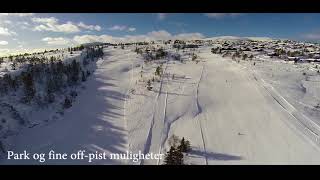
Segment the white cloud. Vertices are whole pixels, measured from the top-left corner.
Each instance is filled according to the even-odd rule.
[[[127,29],[127,26],[121,25],[115,25],[111,27],[110,26],[109,30],[114,30],[112,31],[117,30],[122,31]]]
[[[137,28],[131,27],[127,29],[129,30],[128,31],[132,32],[137,30],[135,29]]]
[[[39,25],[35,26],[33,30],[36,31],[50,31],[57,32],[72,33],[79,32],[80,30],[78,27],[71,22],[70,21],[64,24],[59,24],[57,19],[53,17],[49,17],[51,18],[32,18],[32,21],[36,23],[39,23]]]
[[[0,41],[0,45],[7,45],[9,43],[6,41]]]
[[[168,32],[164,30],[159,30],[161,31],[153,31],[148,33],[144,35],[127,35],[123,37],[115,37],[108,35],[103,35],[99,36],[95,35],[78,35],[73,38],[73,41],[77,44],[87,43],[94,42],[106,42],[110,43],[129,42],[149,41],[156,40],[162,40],[175,39],[188,40],[201,39],[205,37],[200,33],[185,33],[181,34],[173,35]]]
[[[27,29],[32,29],[30,27],[30,23],[29,23],[25,21],[22,21],[14,23],[17,24],[20,28],[24,30]]]
[[[311,33],[302,35],[303,38],[309,40],[320,40],[320,33],[314,32],[316,33]]]
[[[54,17],[49,17],[51,18],[32,18],[32,21],[38,24],[32,29],[35,31],[49,31],[58,32],[71,33],[80,32],[80,29],[93,30],[97,31],[101,31],[101,26],[97,25],[88,25],[82,22],[76,24],[70,21],[66,22],[68,23],[60,24],[58,19]]]
[[[73,38],[73,41],[78,44],[88,43],[95,42],[114,42],[115,40],[115,38],[111,36],[107,35],[103,35],[99,36],[95,35],[84,35],[78,36],[78,35]]]
[[[136,30],[136,28],[134,27],[130,27],[123,25],[115,25],[109,28],[108,29],[108,30],[117,31],[127,31],[132,32]]]
[[[219,19],[226,17],[234,17],[242,15],[241,13],[205,13],[204,15],[210,18]]]
[[[200,33],[181,33],[183,34],[179,34],[174,37],[174,39],[188,40],[192,40],[203,39],[205,36]]]
[[[172,38],[172,35],[166,31],[165,30],[162,30],[158,31],[153,31],[148,33],[147,36],[153,40],[167,40]]]
[[[87,25],[82,22],[81,22],[77,25],[80,27],[84,29],[93,30],[100,31],[102,28],[98,25]]]
[[[32,18],[31,20],[34,22],[39,23],[43,23],[56,24],[58,21],[59,20],[54,17],[49,17],[51,18]]]
[[[159,20],[163,20],[169,15],[166,13],[158,13],[157,15]]]
[[[24,21],[23,22],[19,22],[22,24],[28,26],[30,25],[28,22]]]
[[[33,13],[0,13],[0,16],[18,16],[19,17],[32,16],[35,14]]]
[[[0,35],[7,36],[16,35],[16,33],[12,31],[11,33],[8,28],[6,28],[0,27]]]
[[[12,24],[12,21],[8,20],[4,20],[4,23],[7,24]]]
[[[43,41],[50,45],[66,45],[70,43],[70,40],[66,38],[60,37],[54,37],[56,38],[50,37],[46,37],[41,40]]]

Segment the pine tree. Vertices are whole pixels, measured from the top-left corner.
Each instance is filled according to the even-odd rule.
[[[77,83],[79,79],[80,67],[79,63],[78,63],[74,60],[73,59],[71,66],[71,80],[73,83]]]
[[[63,108],[66,109],[70,108],[72,105],[72,101],[67,97],[65,97],[65,100],[63,104]]]
[[[16,66],[17,64],[14,60],[11,65],[12,70],[16,70]]]
[[[82,80],[83,82],[87,80],[86,79],[85,73],[86,72],[82,71]]]
[[[166,165],[174,165],[175,163],[174,158],[175,160],[174,155],[174,151],[176,151],[176,150],[172,145],[170,149],[166,154],[165,156],[164,163]]]
[[[197,59],[197,55],[195,54],[193,54],[192,57],[192,61],[196,60]]]
[[[182,165],[184,164],[183,159],[183,153],[174,147],[172,145],[170,149],[166,154],[164,162],[165,165]]]
[[[151,82],[149,79],[147,83],[147,88],[150,92],[151,89],[152,91]]]
[[[246,60],[248,57],[247,53],[246,55],[245,53],[242,58],[244,60]]]
[[[180,142],[180,146],[179,144],[178,149],[179,150],[182,152],[187,153],[191,151],[190,141],[189,143],[189,141],[184,139],[184,137],[183,137]]]
[[[161,67],[159,65],[156,69],[155,75],[156,75],[160,76],[161,74]]]
[[[32,73],[25,73],[27,74],[23,75],[22,79],[24,86],[24,96],[23,98],[24,102],[28,103],[29,102],[32,100],[36,92],[35,90],[33,78],[31,74]]]

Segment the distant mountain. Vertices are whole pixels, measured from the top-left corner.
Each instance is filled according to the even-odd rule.
[[[90,43],[85,43],[80,45],[83,45],[85,47],[95,46],[98,45],[102,45],[106,43],[98,42],[92,42]]]
[[[218,36],[216,37],[206,38],[202,40],[210,40],[219,41],[230,40],[228,41],[232,40],[230,41],[235,40],[233,41],[242,40],[248,40],[263,41],[271,41],[274,39],[267,37],[245,37],[229,36]]]
[[[206,38],[203,40],[213,40],[217,41],[222,40],[247,40],[247,38],[234,36],[218,36],[216,37]]]
[[[276,40],[268,37],[245,37],[251,40],[260,41],[271,41]]]

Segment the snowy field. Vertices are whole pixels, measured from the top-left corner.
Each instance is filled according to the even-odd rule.
[[[52,122],[45,125],[22,130],[18,135],[14,137],[12,150],[19,152],[26,150],[30,152],[42,152],[46,153],[50,151],[72,153],[82,149],[88,152],[123,153],[127,151],[135,153],[166,153],[169,149],[168,140],[173,134],[191,141],[192,150],[185,159],[186,164],[208,165],[215,164],[320,164],[320,150],[318,140],[319,111],[312,108],[319,102],[319,76],[314,75],[314,71],[308,70],[304,76],[302,70],[291,64],[276,65],[266,62],[257,62],[255,66],[247,62],[237,63],[228,58],[212,54],[210,48],[200,48],[196,51],[199,61],[191,61],[187,52],[181,52],[183,62],[168,58],[160,60],[155,63],[145,63],[143,58],[130,48],[123,49],[110,47],[104,49],[105,56],[97,61],[95,73],[83,84],[83,89],[72,107],[65,112],[61,119]],[[90,163],[86,161],[76,160],[57,161],[51,160],[41,164],[145,164],[163,164],[163,160],[119,161],[109,160],[96,160]],[[15,161],[2,159],[0,164],[40,164],[39,162],[32,160]],[[163,75],[160,77],[155,75],[156,68],[162,63]],[[151,79],[152,90],[147,90],[147,82]]]

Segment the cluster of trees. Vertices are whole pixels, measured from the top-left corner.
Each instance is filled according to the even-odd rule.
[[[90,71],[86,70],[86,66],[88,63],[88,59],[84,59],[82,64],[73,59],[70,63],[64,63],[59,59],[53,57],[49,58],[43,57],[45,58],[33,59],[32,61],[20,74],[13,76],[6,74],[2,77],[0,77],[0,95],[7,95],[10,93],[14,93],[18,91],[22,91],[22,95],[21,102],[29,104],[34,100],[39,105],[49,104],[55,101],[55,95],[62,90],[67,87],[76,85],[82,81],[85,81],[87,77],[91,74]],[[94,49],[96,48],[88,48],[86,52],[87,52],[87,57],[93,58],[102,56],[103,54],[102,48]],[[64,101],[68,104],[69,99]]]
[[[191,147],[190,142],[183,137],[181,140],[176,136],[174,134],[171,138],[172,142],[172,144],[169,151],[166,153],[164,161],[164,165],[184,165],[184,155],[191,151],[192,150]]]
[[[148,45],[150,43],[146,42],[137,42],[136,45]]]
[[[82,45],[75,47],[70,47],[68,48],[68,52],[70,52],[70,53],[74,51],[82,51],[84,48],[84,46]]]
[[[219,47],[215,47],[217,48],[212,48],[211,51],[213,54],[220,54],[221,52],[221,48]]]
[[[148,80],[147,83],[147,88],[150,92],[151,91],[153,87],[152,88],[151,81],[152,80]]]
[[[143,52],[142,48],[140,48],[136,47],[134,51],[135,52],[138,54],[142,55],[143,53]]]
[[[199,57],[197,55],[193,53],[192,56],[192,61],[194,61]]]
[[[302,51],[286,51],[283,49],[275,49],[274,53],[276,56],[280,56],[284,55],[292,57],[304,56],[306,54]]]
[[[155,75],[160,76],[161,76],[163,72],[162,65],[162,64],[156,68]]]
[[[181,61],[182,63],[182,59],[180,54],[176,53],[174,54],[172,54],[171,57],[175,60],[177,61]]]
[[[244,51],[237,51],[233,52],[229,51],[221,51],[223,50],[219,47],[215,47],[217,48],[212,48],[211,51],[213,54],[222,54],[222,57],[226,57],[231,56],[232,59],[235,60],[238,58],[241,58],[243,60],[252,59],[255,57],[251,54],[252,55],[249,55],[245,53],[242,52]]]
[[[159,59],[164,58],[166,57],[168,53],[162,48],[160,48],[156,50],[155,53],[155,59]]]
[[[180,40],[175,40],[173,44],[173,48],[175,48],[179,50],[180,49],[184,49],[186,44],[184,41]]]
[[[11,65],[11,69],[13,70],[15,70],[19,67],[23,65],[27,65],[29,64],[33,65],[46,63],[47,64],[51,62],[54,62],[61,58],[60,56],[57,57],[53,56],[49,57],[49,58],[45,56],[41,55],[35,56],[37,55],[32,55],[25,53],[27,54],[23,54],[14,56],[8,56],[7,58],[9,63],[10,61]],[[4,58],[6,57],[2,57],[1,59],[0,57],[0,64],[4,62]]]
[[[135,51],[139,54],[145,55],[144,56],[144,58],[148,61],[150,61],[162,59],[166,57],[167,57],[168,53],[161,47],[157,49],[156,48],[150,49],[146,48],[144,53],[141,49],[136,49]]]

